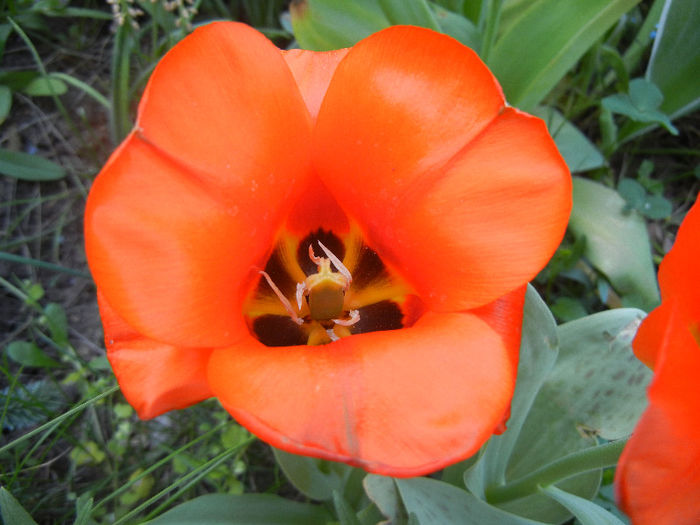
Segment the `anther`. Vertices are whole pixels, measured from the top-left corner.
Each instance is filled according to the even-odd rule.
[[[351,326],[359,322],[360,318],[359,311],[357,310],[353,310],[349,312],[350,318],[348,319],[333,319],[333,322],[338,325],[345,326]]]
[[[333,264],[339,273],[341,273],[347,280],[347,284],[345,288],[349,286],[352,281],[352,277],[350,272],[344,264],[339,260],[337,256],[330,251],[321,241],[317,241],[319,245],[325,254],[328,258]],[[313,254],[313,251],[310,244],[310,254]],[[312,260],[316,261],[312,256]]]

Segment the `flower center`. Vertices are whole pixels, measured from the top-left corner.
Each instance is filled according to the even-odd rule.
[[[423,312],[422,302],[411,292],[408,286],[385,265],[376,252],[363,243],[358,228],[351,228],[349,232],[342,236],[320,229],[300,239],[290,234],[282,235],[268,261],[257,285],[246,303],[245,311],[249,327],[253,335],[267,346],[313,345],[326,344],[351,335],[381,330],[395,330],[412,325]]]

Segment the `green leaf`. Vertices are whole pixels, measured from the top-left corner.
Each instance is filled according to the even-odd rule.
[[[672,124],[668,116],[664,113],[657,109],[663,99],[663,95],[657,86],[644,79],[639,78],[630,81],[628,94],[615,94],[604,98],[601,103],[603,107],[611,112],[624,115],[637,122],[646,123],[657,123],[665,127],[670,133],[677,135],[678,131]]]
[[[633,355],[631,343],[645,314],[640,310],[629,308],[621,308],[598,313],[559,326],[557,331],[560,343],[559,357],[543,388],[579,427],[589,433],[594,433],[607,440],[616,440],[629,436],[646,406],[646,388],[653,373]]]
[[[272,448],[277,462],[290,482],[301,492],[309,498],[322,501],[332,500],[334,490],[342,494],[347,481],[354,469],[344,464],[288,453],[279,449]]]
[[[628,11],[637,4],[639,0],[542,0],[528,3],[507,26],[507,31],[498,38],[488,60],[488,64],[500,82],[510,103],[527,111],[533,110],[537,105],[576,63],[593,44]]]
[[[559,319],[563,321],[570,321],[587,316],[587,312],[585,308],[579,300],[569,297],[559,297],[551,307],[552,313]]]
[[[402,523],[407,517],[399,496],[397,488],[392,478],[373,474],[368,474],[363,481],[363,485],[366,493],[370,500],[375,504],[390,523]]]
[[[452,485],[434,479],[418,478],[394,480],[408,514],[414,514],[420,524],[461,525],[468,523],[483,525],[535,525],[541,523],[507,513],[479,499],[471,494]]]
[[[30,181],[40,181],[57,180],[63,178],[66,174],[65,169],[59,165],[53,162],[36,155],[4,149],[0,149],[0,173],[23,180]]]
[[[634,179],[624,178],[619,181],[617,190],[631,208],[638,209],[642,207],[647,197],[645,188]]]
[[[661,195],[651,195],[646,197],[640,207],[640,211],[647,217],[654,220],[668,218],[672,212],[672,205],[670,201]]]
[[[624,523],[603,508],[588,500],[563,491],[554,486],[550,486],[539,489],[540,491],[561,504],[571,511],[581,523],[581,525],[624,525]]]
[[[341,525],[361,525],[356,514],[355,514],[350,506],[340,493],[334,490],[332,497],[335,510]]]
[[[295,36],[301,48],[318,51],[322,51],[349,47],[373,33],[390,25],[383,11],[375,0],[356,0],[352,2],[339,3],[335,0],[297,0],[290,5],[290,13]]]
[[[62,306],[56,303],[50,303],[45,307],[43,312],[45,321],[49,329],[53,341],[60,346],[64,346],[68,344],[68,325],[65,312]]]
[[[4,122],[9,114],[12,104],[12,92],[9,87],[4,85],[0,85],[0,125]]]
[[[9,357],[18,363],[25,366],[44,368],[54,368],[61,365],[49,356],[35,344],[27,341],[14,341],[7,346],[7,353]]]
[[[605,166],[605,159],[598,149],[577,127],[567,120],[554,108],[540,106],[532,113],[544,120],[563,158],[572,172],[583,172]]]
[[[91,513],[94,505],[94,501],[92,497],[87,494],[83,494],[77,498],[76,503],[76,518],[73,525],[89,525]]]
[[[430,8],[425,0],[377,0],[390,25],[411,25],[429,28],[438,31],[439,27],[437,22]]]
[[[67,85],[62,80],[48,76],[39,76],[35,78],[24,87],[22,91],[29,96],[46,96],[61,95],[67,92]]]
[[[659,296],[654,266],[645,222],[636,212],[626,212],[626,202],[616,191],[591,180],[574,177],[573,190],[573,208],[569,224],[570,229],[576,237],[585,237],[586,241],[584,254],[595,268],[606,275],[608,279],[627,305],[641,308],[648,311],[657,306],[659,302]]]
[[[511,416],[507,423],[507,431],[490,439],[475,465],[465,475],[465,484],[477,496],[483,498],[486,486],[504,484],[507,466],[526,417],[547,374],[555,362],[558,350],[558,346],[555,321],[546,305],[532,287],[528,286],[525,304],[520,355],[516,385],[511,405]]]
[[[0,487],[0,514],[5,524],[20,525],[37,525],[33,519],[21,505],[12,495],[12,494],[3,487]]]
[[[463,44],[477,52],[481,41],[481,36],[477,28],[472,21],[465,17],[457,14],[442,7],[435,3],[431,2],[431,8],[433,9],[435,18],[439,26],[440,31],[454,38]]]
[[[696,0],[667,0],[662,13],[658,31],[647,69],[645,77],[659,87],[665,98],[659,109],[673,118],[677,118],[692,111],[700,106],[700,83],[698,77],[700,66],[700,4]]]
[[[152,525],[199,525],[203,523],[214,525],[277,525],[281,523],[288,525],[324,525],[333,519],[329,513],[320,506],[287,500],[276,495],[264,494],[245,494],[239,495],[217,494],[211,494],[198,497],[175,507],[148,523]]]

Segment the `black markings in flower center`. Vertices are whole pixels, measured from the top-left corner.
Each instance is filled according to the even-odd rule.
[[[342,238],[329,231],[320,229],[297,241],[285,236],[278,244],[268,260],[264,270],[274,287],[262,277],[246,305],[247,318],[252,334],[266,346],[285,346],[328,343],[339,338],[367,332],[400,329],[415,322],[415,308],[408,314],[401,309],[404,303],[411,302],[414,307],[417,301],[390,273],[377,254],[362,242],[358,232],[352,232]],[[327,282],[324,278],[319,288],[307,289],[323,273],[319,261],[326,249],[330,251],[353,276],[346,290],[334,290],[331,299],[343,303],[333,305],[333,318],[325,319],[328,315],[314,314],[309,302],[325,300]],[[306,288],[300,310],[297,303],[297,285]],[[316,254],[315,261],[309,256],[309,245]],[[331,276],[343,283],[340,272]],[[281,301],[273,287],[285,298]],[[331,271],[337,270],[331,261]],[[324,251],[318,249],[320,241]],[[288,313],[290,306],[294,312]]]

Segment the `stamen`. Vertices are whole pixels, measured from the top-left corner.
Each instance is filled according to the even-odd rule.
[[[341,338],[337,336],[332,328],[330,329],[326,329],[326,332],[333,343],[333,341],[337,341]]]
[[[320,241],[317,241],[322,250],[338,271],[340,273],[347,279],[346,289],[352,281],[352,277],[350,272],[336,256]],[[313,251],[310,245],[310,254],[313,254]]]
[[[359,311],[357,310],[353,310],[349,312],[350,318],[346,320],[340,319],[333,319],[333,322],[339,325],[344,326],[351,326],[359,322],[360,318]]]
[[[290,316],[295,323],[299,325],[302,325],[304,321],[298,317],[296,313],[293,309],[291,304],[288,300],[274,283],[269,275],[264,271],[259,271],[260,274],[264,276],[267,282],[284,306]]]
[[[322,258],[315,255],[313,248],[311,244],[309,244],[309,256],[310,258],[316,265],[320,266],[322,261]]]
[[[302,305],[303,297],[307,289],[306,281],[299,283],[297,283],[296,288],[296,298],[299,310],[301,311]]]

